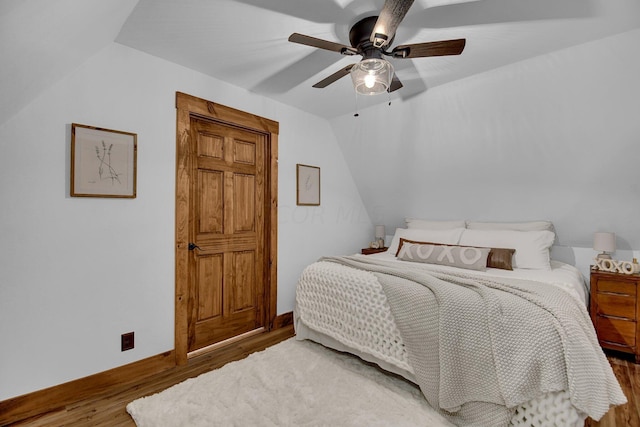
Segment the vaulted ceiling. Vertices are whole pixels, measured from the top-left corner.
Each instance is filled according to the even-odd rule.
[[[108,44],[116,42],[184,66],[320,116],[330,118],[353,111],[356,101],[349,77],[345,77],[324,89],[312,88],[313,84],[359,59],[288,42],[288,37],[293,31],[348,45],[349,27],[362,17],[377,14],[384,2],[379,0],[111,0],[3,0],[0,4],[0,52],[3,64],[0,68],[0,125],[35,98],[38,94]],[[407,99],[439,85],[532,57],[640,27],[640,1],[634,0],[416,0],[396,34],[395,45],[466,37],[466,47],[461,56],[392,60],[404,87],[391,95],[392,101]],[[386,95],[372,97],[359,96],[357,101],[360,108],[390,100]]]

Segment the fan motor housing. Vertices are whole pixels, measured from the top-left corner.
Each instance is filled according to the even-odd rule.
[[[379,16],[370,16],[362,19],[352,26],[349,33],[349,39],[352,46],[357,49],[364,59],[375,58],[382,58],[382,49],[374,46],[370,39],[372,33]],[[392,42],[393,38],[389,42],[389,46]]]

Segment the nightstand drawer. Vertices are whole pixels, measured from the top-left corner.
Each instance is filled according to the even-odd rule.
[[[600,279],[597,283],[597,292],[605,292],[623,294],[636,296],[636,286],[635,282],[629,282]]]
[[[635,322],[598,316],[596,326],[598,333],[598,339],[601,341],[608,342],[628,347],[635,347],[636,343],[636,324]]]
[[[621,317],[632,320],[636,320],[636,301],[635,297],[621,295],[617,294],[601,293],[599,291],[597,302],[597,314],[603,314],[612,316]]]

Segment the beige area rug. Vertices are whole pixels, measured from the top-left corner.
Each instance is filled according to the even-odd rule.
[[[429,406],[417,386],[362,362],[359,358],[327,349],[310,341],[297,341],[292,338],[260,352],[255,353],[242,360],[230,363],[221,368],[185,381],[157,394],[135,400],[127,406],[127,410],[139,427],[262,426],[393,426],[449,427],[453,426]]]

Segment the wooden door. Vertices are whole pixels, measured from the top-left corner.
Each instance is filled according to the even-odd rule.
[[[196,118],[191,118],[191,147],[192,183],[190,200],[192,201],[190,283],[189,351],[193,351],[230,338],[261,328],[265,325],[264,292],[267,275],[268,261],[265,256],[265,136],[258,133],[229,125]]]
[[[175,276],[176,280],[175,303],[175,355],[177,364],[186,364],[190,355],[199,354],[196,350],[231,337],[227,342],[270,329],[276,317],[277,305],[277,216],[278,122],[183,93],[176,92],[176,216]]]

